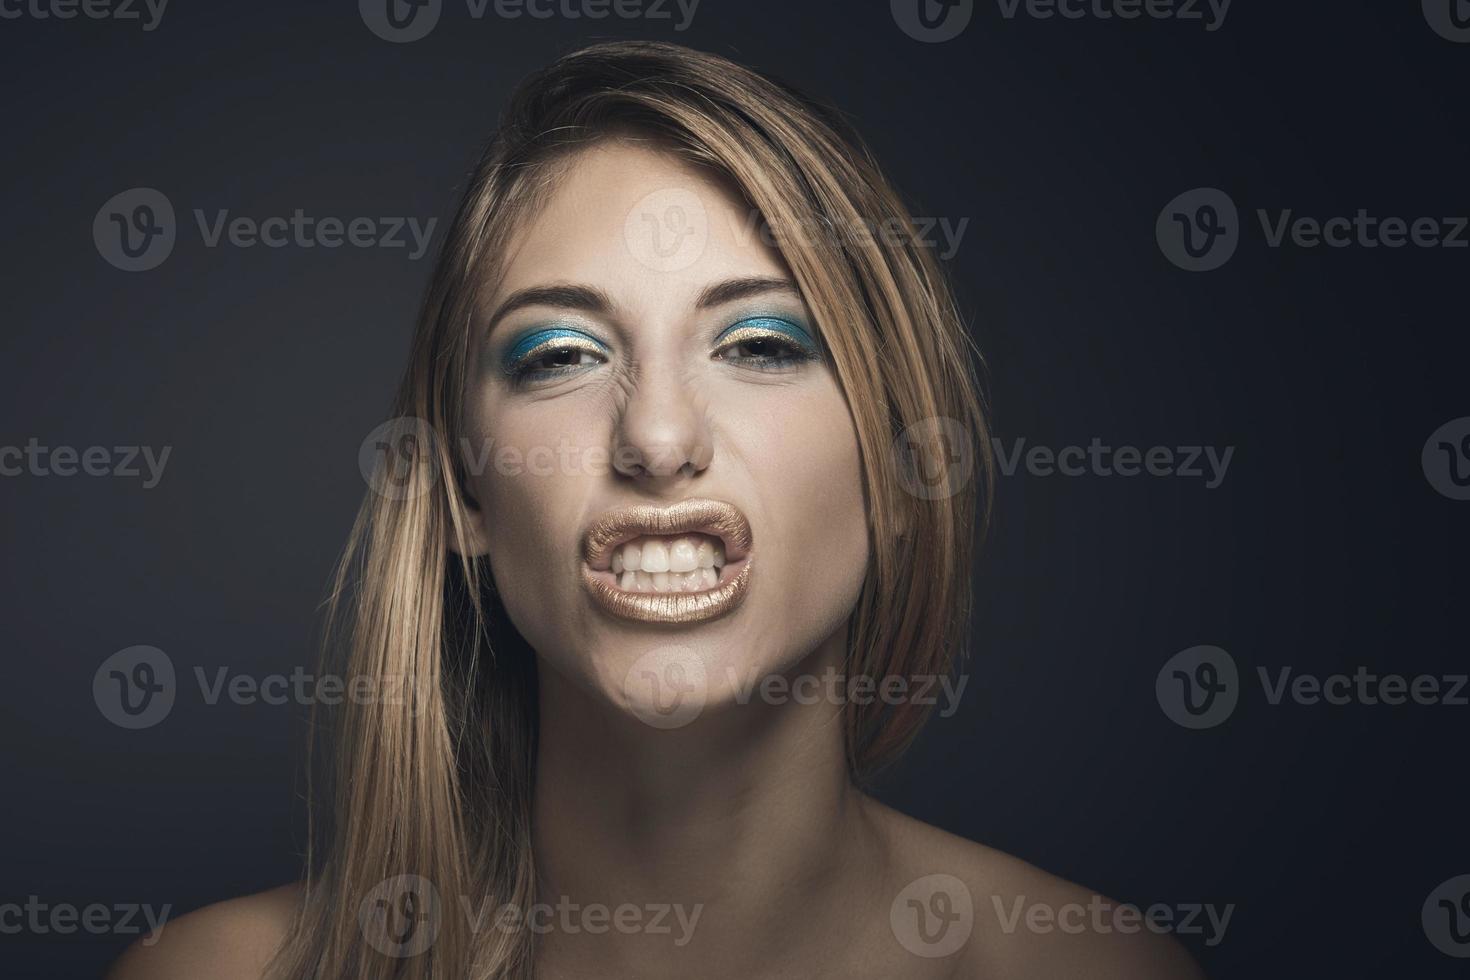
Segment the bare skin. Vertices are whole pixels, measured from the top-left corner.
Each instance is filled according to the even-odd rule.
[[[1107,900],[1002,853],[913,820],[861,793],[842,775],[840,730],[826,705],[755,709],[786,715],[759,723],[731,718],[722,737],[670,750],[650,740],[645,726],[623,728],[592,712],[566,712],[581,723],[549,729],[538,772],[536,841],[546,903],[565,895],[576,907],[675,904],[698,915],[689,931],[667,914],[663,933],[552,929],[538,938],[538,975],[547,977],[730,978],[991,978],[1082,977],[1124,980],[1195,980],[1204,976],[1174,940],[1156,935],[1091,929],[1077,934],[1009,927],[1002,913],[1018,903],[1055,910]],[[155,945],[135,944],[113,969],[112,980],[257,979],[283,939],[301,893],[296,885],[203,908],[167,925]],[[969,939],[950,955],[927,959],[902,942],[893,924],[893,909],[907,885],[940,872],[961,880],[973,909]],[[824,645],[828,657],[841,648],[834,642]]]
[[[831,880],[802,889],[788,881],[772,894],[746,890],[744,909],[732,885],[720,898],[728,917],[707,907],[696,928],[697,944],[685,948],[713,953],[689,973],[690,964],[627,963],[639,951],[611,949],[610,936],[597,937],[601,954],[592,962],[573,949],[543,959],[546,977],[754,977],[989,978],[993,980],[1033,980],[1038,977],[1087,977],[1099,980],[1200,980],[1204,975],[1175,940],[1148,933],[1035,933],[1022,928],[1007,932],[993,910],[994,896],[1008,907],[1018,898],[1053,908],[1090,903],[1096,894],[1009,856],[913,820],[856,793],[851,831],[832,826],[832,835],[875,848],[852,859],[867,864],[825,870]],[[227,980],[256,980],[265,976],[266,966],[287,932],[301,892],[298,885],[286,886],[205,907],[166,925],[153,946],[136,943],[114,964],[108,980],[194,980],[205,976]],[[975,902],[974,928],[964,948],[943,959],[924,960],[900,947],[890,925],[887,895],[939,868],[964,880]],[[770,933],[718,934],[712,926],[722,918],[741,922],[742,930],[781,920],[778,912],[788,917]],[[855,879],[876,878],[864,891],[840,891]],[[764,866],[768,859],[762,851],[754,863]],[[835,933],[822,931],[836,922]]]
[[[1099,897],[1008,856],[905,817],[860,792],[847,777],[840,702],[745,698],[731,677],[820,675],[844,662],[845,623],[861,588],[868,548],[855,431],[831,369],[819,362],[762,372],[710,354],[711,340],[729,320],[752,314],[751,296],[725,308],[700,305],[711,284],[790,277],[779,255],[749,233],[741,202],[697,172],[650,148],[616,142],[582,153],[519,242],[491,308],[514,292],[551,283],[586,284],[610,300],[603,312],[526,307],[489,335],[486,362],[500,364],[507,332],[534,329],[539,321],[580,324],[607,342],[608,352],[525,390],[488,371],[467,398],[473,433],[504,447],[565,440],[575,447],[632,445],[645,463],[601,474],[582,468],[545,477],[482,472],[469,488],[481,506],[470,547],[490,556],[507,610],[541,658],[541,722],[533,830],[543,901],[554,904],[679,908],[662,919],[669,931],[552,927],[537,937],[537,974],[545,977],[994,978],[1074,977],[1167,980],[1202,976],[1179,945],[1146,931],[1036,929],[1007,918],[1004,909],[1097,904]],[[757,570],[744,603],[729,616],[688,627],[620,621],[590,604],[576,579],[579,533],[590,515],[628,502],[668,503],[695,495],[732,501],[755,528]],[[290,924],[300,890],[286,887],[198,910],[165,927],[155,943],[135,945],[114,967],[113,978],[259,978]],[[712,667],[701,714],[671,731],[646,723],[624,682],[643,652],[669,642],[685,645]],[[627,239],[638,204],[671,187],[697,195],[708,218],[708,240],[688,264],[659,269]],[[814,320],[797,293],[776,287],[760,297],[760,312]],[[919,933],[904,926],[928,910],[955,917],[966,904],[970,915]],[[941,902],[910,891],[936,875],[954,876]],[[955,948],[932,956],[951,928],[969,932]]]

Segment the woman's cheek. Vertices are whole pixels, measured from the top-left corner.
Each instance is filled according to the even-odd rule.
[[[569,428],[546,412],[526,412],[522,406],[490,405],[484,409],[495,422],[470,434],[465,454],[483,513],[489,548],[489,559],[496,586],[514,623],[531,642],[541,639],[535,613],[552,596],[561,594],[580,519],[581,486],[591,477],[584,473],[585,448],[572,440]]]
[[[776,617],[797,634],[798,645],[818,642],[847,619],[858,599],[866,572],[869,550],[862,470],[855,429],[846,405],[835,385],[793,391],[777,404],[768,400],[763,411],[736,430],[742,433],[742,451],[763,510],[770,539],[764,543],[764,552],[778,564],[780,581],[769,595],[785,612]]]

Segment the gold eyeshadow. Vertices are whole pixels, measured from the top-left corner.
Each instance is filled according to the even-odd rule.
[[[746,361],[762,361],[774,364],[787,363],[797,360],[816,360],[821,358],[820,349],[804,327],[785,318],[765,316],[744,318],[722,332],[717,339],[717,354],[743,345],[760,341],[773,342],[788,352],[785,357],[765,358],[740,358]]]
[[[577,350],[605,357],[609,352],[604,344],[579,330],[562,327],[550,327],[531,331],[515,343],[506,353],[502,362],[502,369],[505,374],[512,376],[523,374],[529,365],[553,352],[564,350]]]

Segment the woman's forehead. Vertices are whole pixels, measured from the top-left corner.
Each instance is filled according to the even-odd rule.
[[[511,293],[552,282],[574,282],[598,287],[622,306],[689,305],[713,283],[743,277],[789,275],[780,254],[762,239],[759,216],[723,181],[669,151],[627,140],[599,142],[567,160],[542,204],[509,239],[502,273],[486,302],[491,309]]]

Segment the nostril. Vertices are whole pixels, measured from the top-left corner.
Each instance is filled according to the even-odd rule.
[[[614,453],[614,469],[622,475],[632,477],[640,477],[646,475],[647,470],[644,461],[644,454],[637,447],[625,445],[618,447]]]
[[[613,432],[619,447],[615,452],[615,468],[624,476],[651,478],[678,478],[690,476],[706,468],[711,457],[709,414],[701,393],[691,391],[689,385],[668,371],[656,382],[646,377],[628,395],[627,401],[619,406]]]
[[[614,468],[623,475],[633,477],[663,477],[668,476],[691,477],[707,467],[710,454],[699,449],[663,443],[644,447],[628,445],[620,447],[614,454]]]

